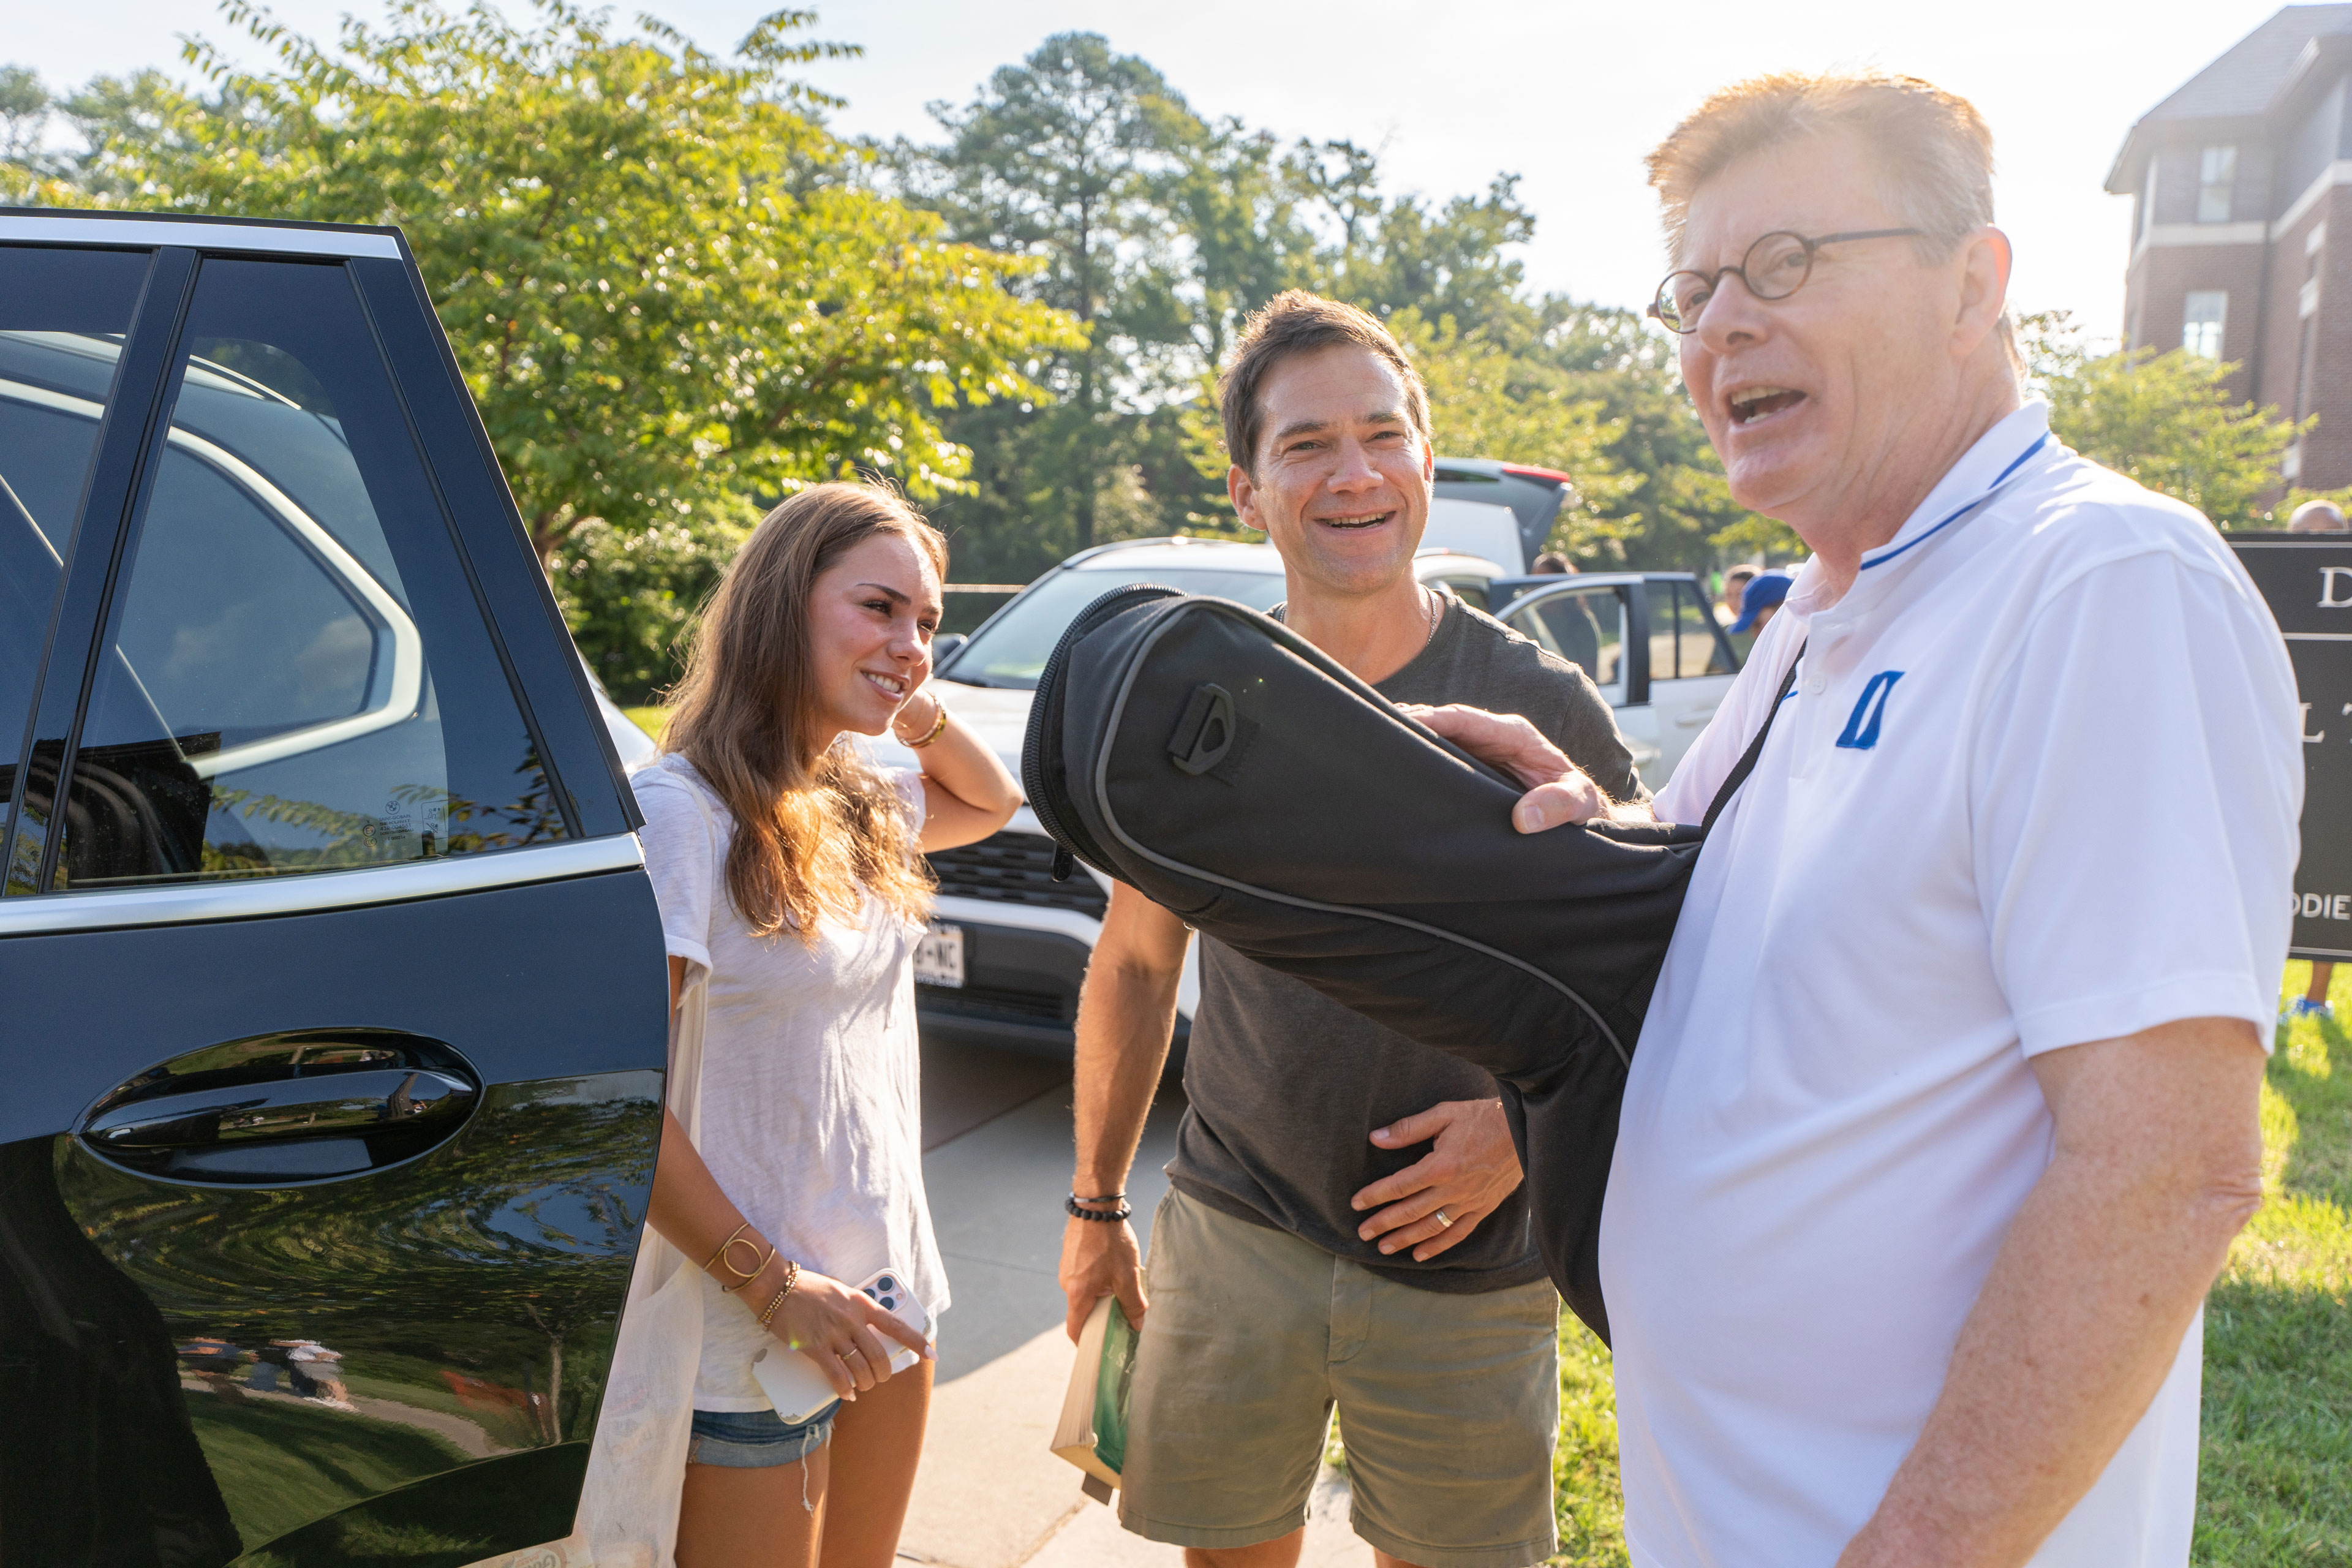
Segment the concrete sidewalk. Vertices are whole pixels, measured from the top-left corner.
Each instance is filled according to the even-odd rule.
[[[955,1300],[941,1321],[938,1378],[921,1464],[898,1554],[902,1561],[975,1568],[1178,1568],[1181,1552],[1120,1531],[1112,1510],[1081,1496],[1078,1472],[1047,1448],[1074,1359],[1056,1277],[1072,1154],[1068,1083],[1066,1079],[931,1149],[925,1158],[925,1181]],[[1302,1568],[1370,1568],[1371,1551],[1348,1530],[1346,1482],[1328,1470],[1318,1484]],[[1161,1195],[1182,1100],[1170,1093],[1154,1109],[1128,1187],[1139,1237],[1148,1247],[1150,1216]]]

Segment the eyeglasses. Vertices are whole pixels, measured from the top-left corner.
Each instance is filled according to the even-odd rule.
[[[1920,236],[1924,231],[1910,227],[1844,232],[1811,237],[1787,231],[1769,232],[1752,243],[1739,265],[1718,269],[1712,274],[1693,270],[1679,270],[1670,274],[1660,286],[1647,313],[1675,333],[1685,335],[1696,330],[1699,317],[1726,276],[1738,276],[1754,299],[1776,301],[1790,296],[1808,280],[1818,249],[1829,244],[1882,238]]]

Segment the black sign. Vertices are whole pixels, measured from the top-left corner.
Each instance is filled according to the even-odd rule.
[[[2352,960],[2352,533],[2230,536],[2230,540],[2285,636],[2302,706],[2306,787],[2301,824],[2301,856],[2295,878],[2295,915],[2290,953],[2297,958]]]

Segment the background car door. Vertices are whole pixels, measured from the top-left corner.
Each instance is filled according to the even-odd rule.
[[[1631,590],[1625,585],[1602,584],[1536,592],[1507,612],[1506,624],[1585,670],[1615,711],[1620,731],[1633,752],[1637,770],[1653,791],[1663,784],[1656,720],[1649,704],[1641,699],[1627,634],[1633,616]]]
[[[1695,582],[1678,579],[1652,579],[1646,585],[1650,619],[1650,705],[1655,716],[1656,742],[1661,752],[1655,788],[1663,784],[1711,719],[1736,678],[1738,667],[1728,643]]]
[[[42,218],[40,234],[105,246],[7,244],[26,220],[0,221],[0,770],[8,809],[0,950],[0,1552],[15,1564],[462,1563],[568,1530],[657,1149],[666,1036],[663,949],[626,792],[413,269],[394,236]]]

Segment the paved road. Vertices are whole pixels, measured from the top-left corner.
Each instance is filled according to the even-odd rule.
[[[940,1322],[939,1379],[921,1471],[899,1555],[906,1561],[979,1568],[1176,1568],[1181,1552],[1121,1532],[1108,1510],[1081,1498],[1078,1473],[1046,1447],[1073,1361],[1056,1275],[1071,1160],[1070,1085],[1066,1063],[927,1040],[924,1054],[925,1180],[954,1299]],[[1346,1482],[1328,1471],[1317,1495],[1303,1568],[1369,1568],[1370,1551],[1346,1528]],[[1147,1247],[1149,1216],[1167,1185],[1161,1173],[1182,1109],[1181,1092],[1168,1088],[1153,1110],[1129,1190]]]

